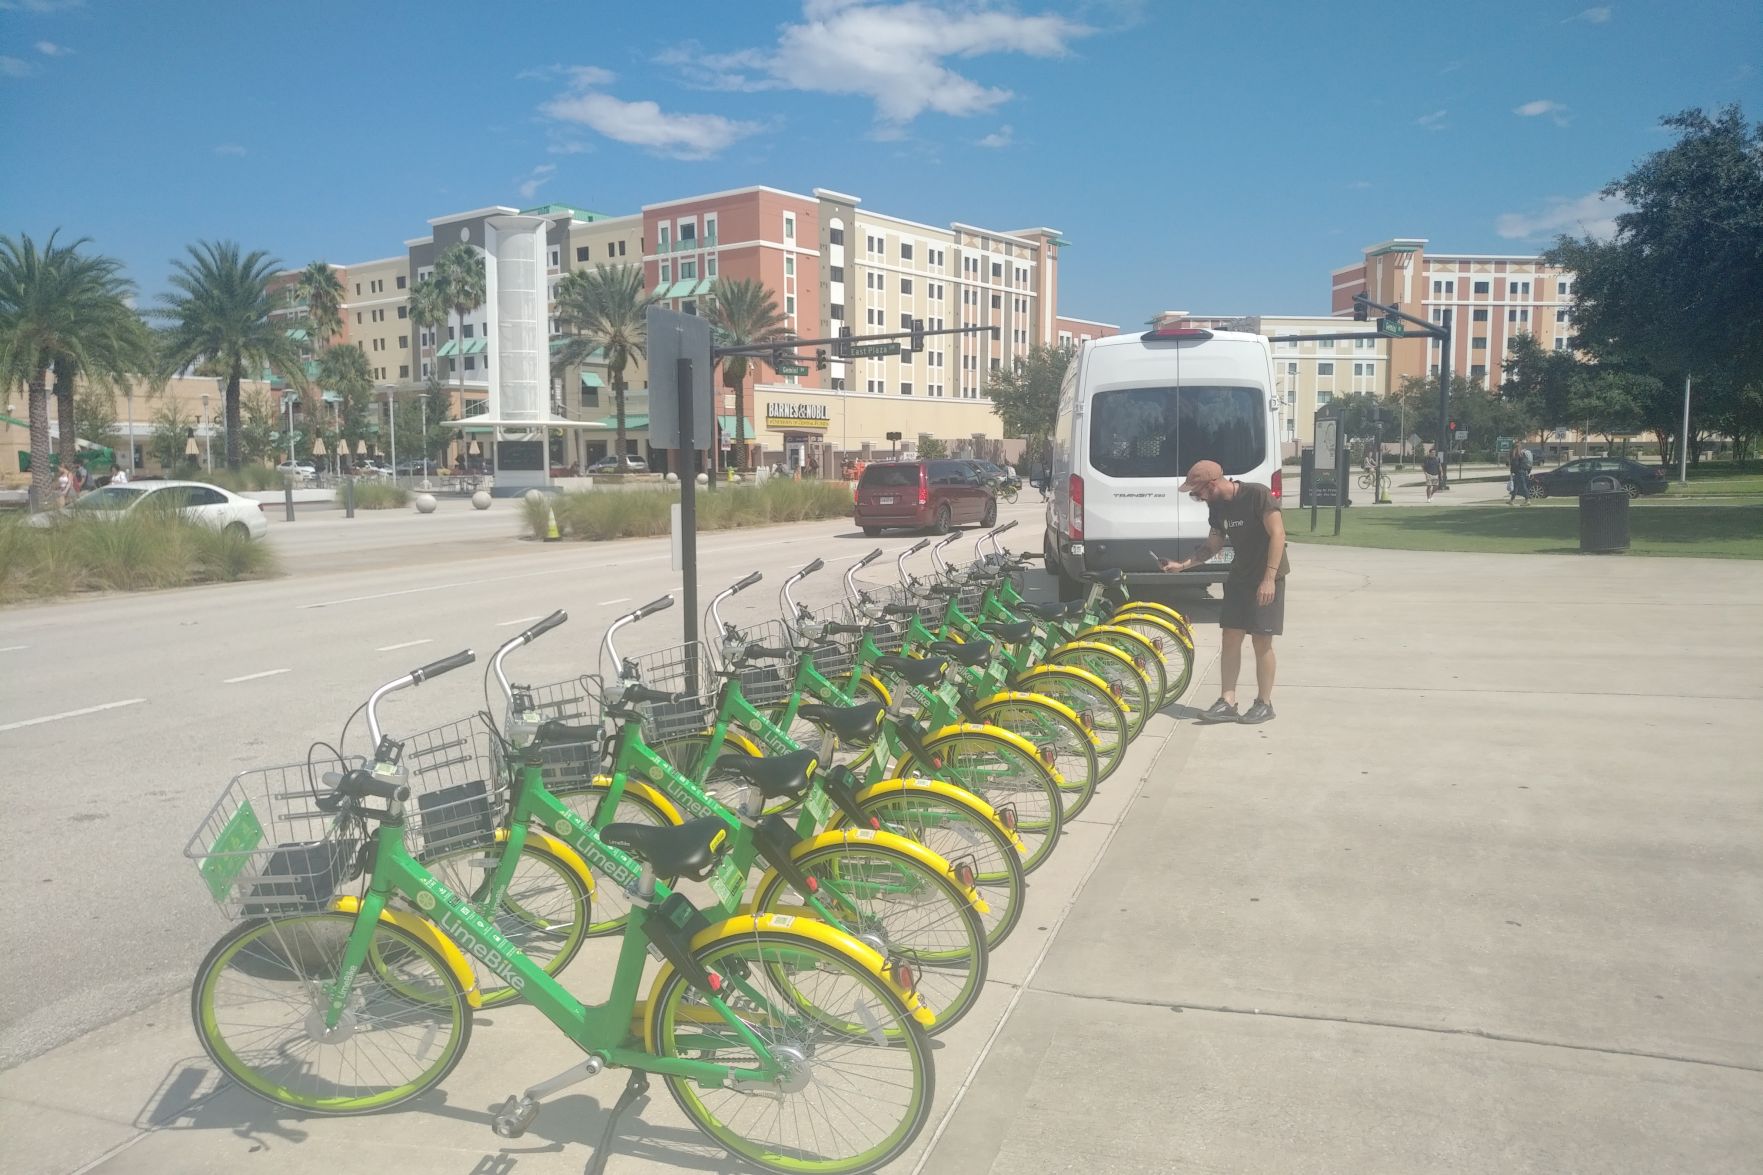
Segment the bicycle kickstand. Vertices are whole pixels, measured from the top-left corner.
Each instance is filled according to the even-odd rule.
[[[601,1139],[584,1171],[584,1175],[602,1175],[611,1154],[619,1121],[623,1113],[639,1102],[646,1101],[649,1084],[646,1073],[641,1070],[632,1070],[625,1089],[614,1106],[606,1122]]]

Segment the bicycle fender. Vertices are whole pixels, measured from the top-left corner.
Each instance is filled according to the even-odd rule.
[[[1112,697],[1106,681],[1092,671],[1079,666],[1055,664],[1039,664],[1019,674],[1012,680],[1012,684],[1018,686],[1031,686],[1035,677],[1045,675],[1075,675],[1089,684],[1106,692]]]
[[[412,935],[436,951],[460,984],[465,993],[468,1005],[474,1009],[481,1008],[482,1000],[475,973],[463,951],[427,919],[409,911],[388,908],[381,911],[380,921],[394,925]],[[348,914],[359,913],[360,897],[348,895],[335,898],[331,909]]]
[[[902,987],[895,980],[886,959],[867,945],[836,929],[816,920],[773,914],[741,914],[718,922],[694,936],[689,945],[696,952],[723,938],[744,937],[763,932],[793,936],[831,949],[846,956],[867,969],[903,1000],[914,1019],[927,1029],[935,1023],[935,1012],[921,1002],[917,994]],[[664,962],[656,974],[644,1010],[644,1037],[652,1051],[657,1047],[654,1018],[662,987],[673,971],[673,964]]]
[[[534,827],[528,830],[528,841],[541,845],[555,856],[583,882],[590,898],[597,897],[597,890],[592,869],[574,848],[561,840]],[[499,839],[505,839],[506,832],[499,830]]]
[[[1090,642],[1096,634],[1125,635],[1138,645],[1149,647],[1149,643],[1141,634],[1120,626],[1101,624],[1081,629],[1073,640]],[[1151,653],[1167,666],[1167,657],[1152,647]],[[1096,643],[1107,643],[1098,641]]]
[[[1013,829],[1006,828],[998,818],[992,806],[972,792],[941,780],[921,777],[885,779],[860,790],[856,797],[859,803],[872,796],[883,796],[914,790],[931,792],[947,798],[1003,831],[1021,855],[1027,853],[1026,847]]]
[[[675,805],[662,793],[647,783],[635,778],[627,778],[624,788],[626,793],[640,794],[661,811],[672,824],[677,825],[684,823],[684,819]],[[590,780],[590,790],[599,791],[609,790],[611,784],[611,776],[597,775]]]
[[[1167,630],[1189,649],[1193,649],[1193,640],[1191,630],[1164,614],[1145,610],[1130,605],[1113,613],[1108,619],[1107,623],[1114,624],[1123,619],[1135,619],[1154,622]]]
[[[760,746],[747,735],[738,729],[731,726],[725,736],[725,752],[728,745],[732,744],[740,750],[754,757],[763,757],[764,752]]]
[[[1064,786],[1064,778],[1056,768],[1047,766],[1041,758],[1037,748],[1020,735],[990,724],[962,723],[945,726],[927,735],[923,741],[927,751],[934,751],[934,743],[941,739],[961,734],[985,734],[999,738],[1026,754],[1036,763],[1046,770],[1057,785]]]
[[[1131,599],[1116,612],[1137,609],[1157,614],[1161,614],[1183,628],[1191,628],[1191,624],[1184,614],[1170,606],[1149,600]]]
[[[981,914],[989,913],[989,906],[973,886],[962,882],[947,859],[918,842],[888,831],[854,828],[827,829],[805,840],[798,841],[791,849],[791,860],[798,860],[807,853],[827,847],[848,844],[853,842],[870,843],[891,849],[913,858],[929,869],[950,877],[962,891],[973,908]],[[769,870],[755,892],[763,892],[777,870]]]
[[[1029,691],[1003,691],[981,700],[977,704],[982,713],[987,706],[1004,703],[1019,702],[1035,705],[1051,709],[1069,719],[1082,729],[1093,745],[1099,746],[1099,740],[1082,722],[1076,712],[1069,706],[1059,700]]]
[[[893,700],[891,693],[885,684],[878,678],[870,674],[863,674],[859,680],[874,690],[883,701],[884,706],[890,706]]]

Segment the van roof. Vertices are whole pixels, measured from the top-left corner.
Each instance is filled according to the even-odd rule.
[[[1230,331],[1207,328],[1193,328],[1197,330],[1203,329],[1209,338],[1188,340],[1196,346],[1211,342],[1226,342],[1267,344],[1266,336],[1252,332]],[[1091,348],[1106,348],[1137,345],[1145,346],[1150,344],[1143,336],[1148,333],[1135,331],[1090,340],[1086,345]],[[1180,340],[1171,339],[1162,341],[1175,342]]]

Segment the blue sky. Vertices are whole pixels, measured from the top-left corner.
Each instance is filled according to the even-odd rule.
[[[939,225],[1054,226],[1066,234],[1060,311],[1129,325],[1169,307],[1212,313],[1326,313],[1330,271],[1388,236],[1425,236],[1441,251],[1534,252],[1559,232],[1608,223],[1597,189],[1670,139],[1656,124],[1669,111],[1741,101],[1752,120],[1763,117],[1763,18],[1754,2],[1454,4],[1198,4],[1177,0],[996,4],[980,0],[477,4],[0,0],[0,232],[82,234],[123,260],[149,300],[162,289],[170,259],[198,238],[233,238],[296,265],[320,258],[343,264],[393,255],[434,216],[492,204],[565,203],[618,214],[658,200],[760,183],[805,193],[819,185],[858,195],[874,210]]]

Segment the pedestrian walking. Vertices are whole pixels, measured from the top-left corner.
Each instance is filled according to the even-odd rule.
[[[1431,499],[1437,491],[1440,482],[1441,462],[1440,455],[1436,446],[1423,458],[1422,466],[1425,477],[1425,490],[1427,501]]]
[[[1513,504],[1521,496],[1527,506],[1531,499],[1530,474],[1534,460],[1528,448],[1519,445],[1514,447],[1510,460],[1509,505]]]
[[[119,466],[114,471],[109,484],[116,485],[126,485],[129,481],[129,477],[127,469]]]
[[[1276,717],[1271,702],[1276,666],[1273,639],[1283,633],[1284,582],[1289,570],[1284,526],[1279,504],[1266,486],[1227,478],[1216,461],[1195,462],[1179,490],[1209,505],[1209,534],[1199,550],[1183,561],[1161,560],[1162,571],[1176,573],[1204,564],[1229,543],[1233,551],[1232,567],[1223,588],[1221,670],[1221,695],[1199,718],[1204,723],[1260,724]],[[1236,688],[1240,671],[1243,636],[1250,636],[1255,655],[1256,698],[1248,710],[1238,714]]]

